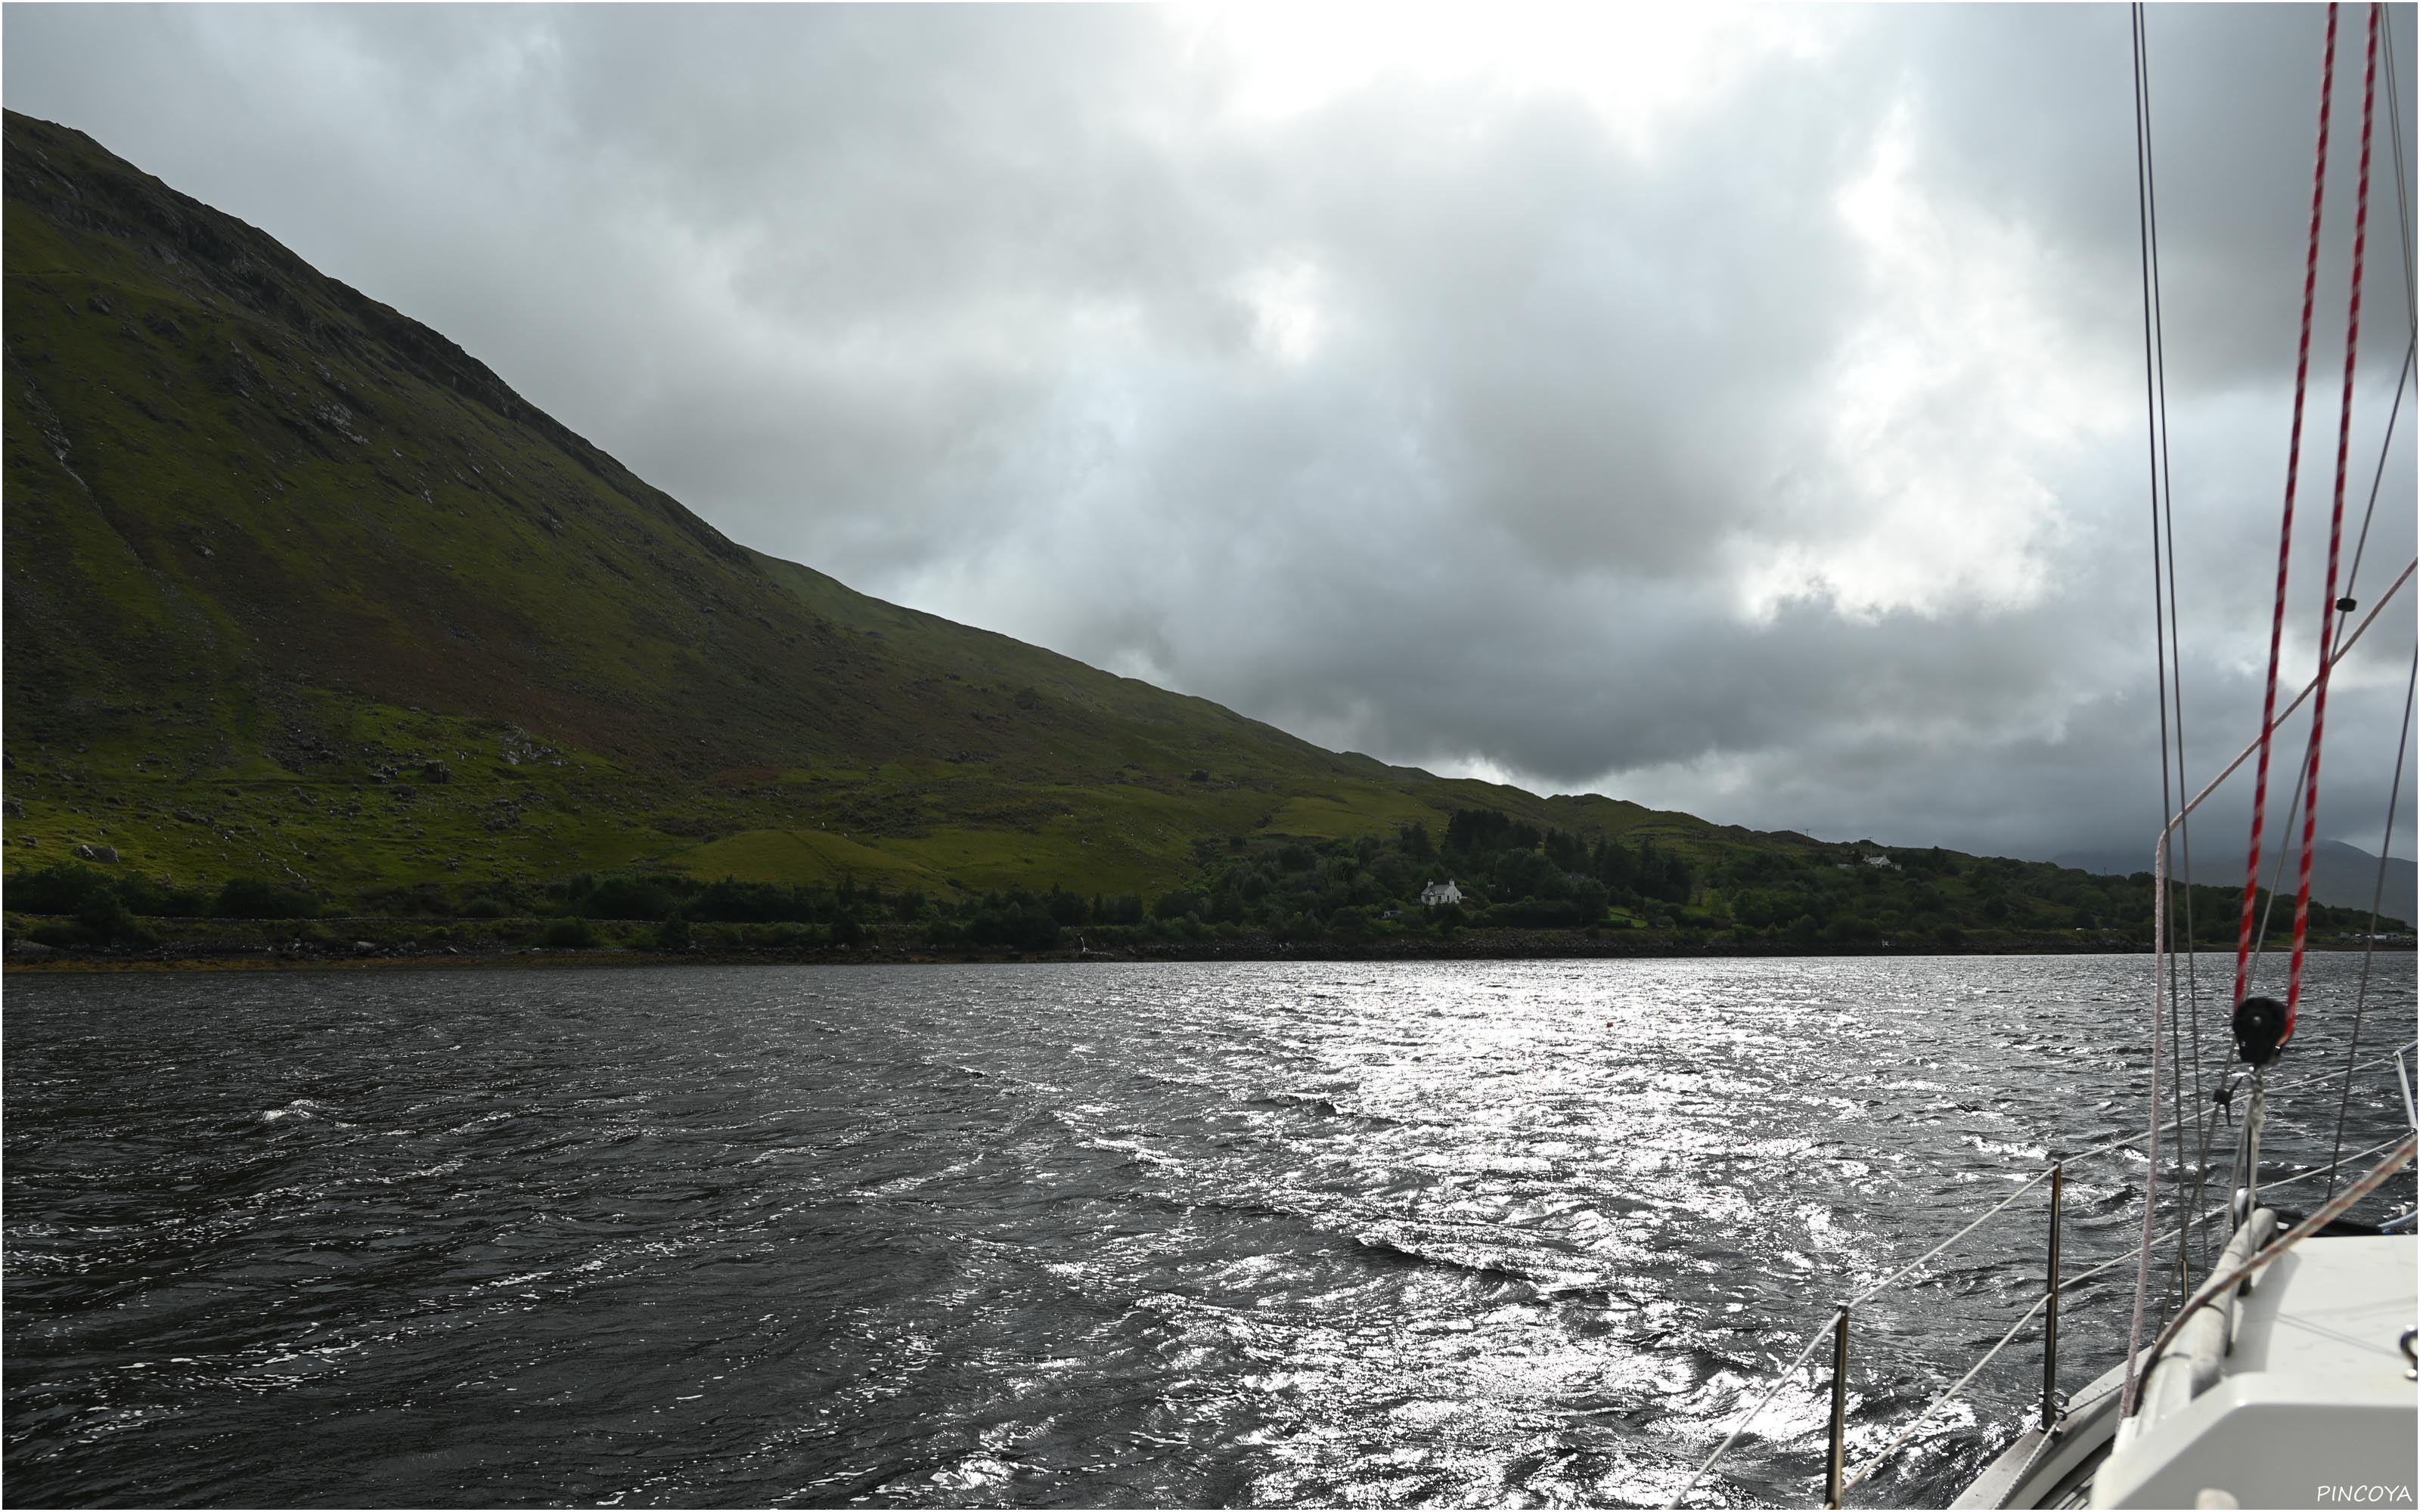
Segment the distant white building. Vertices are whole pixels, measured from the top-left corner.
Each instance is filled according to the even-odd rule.
[[[1458,904],[1464,901],[1464,895],[1452,880],[1449,879],[1445,884],[1429,883],[1419,895],[1420,903],[1429,907],[1436,907],[1450,903]]]
[[[1886,856],[1881,855],[1871,855],[1864,857],[1868,865],[1877,868],[1898,870],[1897,863]]]

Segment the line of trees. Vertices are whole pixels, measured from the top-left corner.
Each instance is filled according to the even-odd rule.
[[[1200,880],[1155,899],[1153,918],[1270,930],[1297,938],[1327,933],[1352,937],[1412,927],[1452,929],[1473,924],[1532,928],[1572,928],[1600,924],[1617,908],[1629,918],[1668,915],[1693,893],[1696,875],[1684,858],[1644,841],[1635,846],[1530,825],[1491,810],[1458,810],[1450,816],[1441,840],[1422,823],[1401,826],[1393,835],[1315,843],[1297,840],[1257,845],[1238,836],[1225,856],[1209,856]],[[1427,885],[1450,880],[1463,896],[1463,902],[1432,909],[1419,901]]]
[[[1041,952],[1063,947],[1078,932],[1097,945],[1211,933],[1340,941],[1478,926],[1525,929],[1638,928],[1778,948],[1965,944],[1970,936],[2080,935],[2117,947],[2149,940],[2152,913],[2152,878],[2100,876],[2043,864],[1930,850],[1711,842],[1700,855],[1536,825],[1491,810],[1456,810],[1438,834],[1417,823],[1388,835],[1332,841],[1238,836],[1206,843],[1195,879],[1155,896],[1017,887],[942,896],[842,880],[834,886],[704,881],[671,873],[580,873],[544,886],[485,882],[456,892],[433,882],[377,895],[363,911],[388,916],[543,921],[542,943],[568,948],[639,938],[668,949],[689,949],[694,926],[722,926],[714,940],[758,939],[798,948],[858,947],[879,935],[924,949]],[[8,878],[7,905],[14,913],[51,917],[34,934],[44,943],[111,946],[152,943],[147,918],[315,919],[326,912],[319,898],[269,880],[240,875],[209,890],[61,862]],[[2232,944],[2241,903],[2233,888],[2180,888],[2175,917],[2205,947]],[[2313,931],[2335,937],[2370,928],[2367,911],[2313,904]],[[1424,887],[1450,879],[1463,902],[1433,908],[1419,902]]]
[[[1869,850],[1841,847],[1797,851],[1743,849],[1725,857],[1708,875],[1699,908],[1728,922],[1735,936],[1797,944],[1857,944],[1883,940],[1962,943],[1972,933],[2085,934],[2117,943],[2147,942],[2152,933],[2154,887],[2149,872],[2115,877],[2005,857],[1972,857],[1934,849]],[[2172,927],[2205,947],[2232,946],[2239,927],[2242,893],[2226,887],[2179,887],[2171,905]],[[2368,911],[2312,903],[2311,928],[2325,936],[2369,930]],[[2273,930],[2290,927],[2291,899],[2273,918]],[[2381,929],[2409,928],[2399,920],[2381,920]],[[2256,903],[2265,913],[2270,898],[2264,890]]]
[[[8,877],[6,899],[11,912],[64,917],[69,922],[63,930],[64,942],[103,945],[145,943],[150,934],[139,920],[150,918],[304,919],[318,917],[321,905],[311,894],[248,875],[229,879],[214,891],[173,886],[140,874],[114,875],[68,861]]]

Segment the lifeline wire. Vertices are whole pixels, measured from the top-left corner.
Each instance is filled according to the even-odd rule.
[[[1668,1508],[1678,1508],[1688,1493],[1731,1446],[1753,1420],[1806,1362],[1831,1328],[1830,1323],[1811,1336],[1790,1365],[1776,1379],[1764,1395],[1681,1488],[1668,1504]]]
[[[1917,1413],[1893,1441],[1878,1453],[1854,1475],[1842,1483],[1843,1494],[1859,1485],[1904,1444],[1930,1415],[1961,1393],[1987,1365],[2003,1351],[2020,1331],[2042,1310],[2050,1299],[2046,1291],[2018,1319],[1993,1346],[1969,1368],[1967,1372]]]
[[[1722,1457],[1820,1344],[1833,1325],[1828,1322],[1809,1336],[1797,1355],[1742,1420],[1674,1495],[1670,1506],[1676,1507]],[[2050,1174],[2046,1170],[2024,1181],[2005,1199],[1885,1280],[1863,1291],[1841,1310],[1852,1308],[1904,1279],[1995,1215]],[[2420,558],[2413,559],[2401,571],[2368,611],[2331,654],[2331,661],[2341,659],[2358,643],[2384,610],[2420,570]],[[2238,753],[2188,801],[2178,817],[2168,823],[2171,829],[2254,756],[2258,741]],[[2117,1259],[2078,1278],[2084,1280],[2131,1257],[2138,1261],[2136,1286],[2137,1323],[2146,1272],[2139,1263],[2156,1244],[2172,1236],[2168,1233],[2150,1234],[2148,1222],[2144,1240]],[[2061,1165],[2092,1158],[2134,1146],[2139,1138],[2132,1135],[2106,1142],[2067,1157]],[[2278,1091],[2319,1082],[2364,1068],[2350,1066],[2343,1073],[2326,1072],[2283,1084],[2272,1091]],[[2316,681],[2296,695],[2282,715],[2289,717],[2316,689]],[[2166,838],[2165,829],[2155,851],[2155,863],[2164,876]],[[2282,1185],[2319,1173],[2314,1171],[2270,1184]],[[2149,1138],[2156,1147],[2156,1122],[2153,1122]],[[2129,1354],[2130,1378],[2136,1356]],[[2406,1048],[2420,1049],[2420,1040]],[[2154,972],[2155,993],[2160,979]],[[2140,1339],[2138,1335],[2130,1341],[2130,1347]]]
[[[1888,1454],[1903,1444],[1916,1427],[1941,1406],[1957,1396],[1989,1360],[2003,1350],[2018,1330],[2039,1311],[2047,1300],[2046,1296],[2036,1304],[1985,1357],[1954,1386],[1935,1398],[1923,1410],[1892,1445],[1868,1464],[1855,1479],[1844,1485],[1844,1490],[1866,1478]],[[2118,1256],[2061,1282],[2057,1289],[2063,1294],[2136,1257],[2137,1250],[2130,1248]],[[2161,1233],[2153,1240],[2155,1243],[2180,1236],[2184,1227],[2200,1226],[2214,1213],[2193,1217],[2178,1228]],[[2283,1187],[2322,1174],[2322,1169],[2316,1169],[2264,1184],[2270,1188]],[[2353,1154],[2350,1159],[2360,1160],[2391,1148],[2397,1141],[2390,1140]],[[2333,1162],[2323,1170],[2332,1176],[2340,1166]]]
[[[2137,1257],[2137,1248],[2131,1247],[2120,1254],[2061,1283],[2059,1290],[2063,1293]],[[2342,1162],[2262,1182],[2263,1192],[2271,1191],[2324,1175],[2332,1176],[2342,1167]],[[2389,1139],[2343,1158],[2345,1162],[2357,1161],[2391,1149],[2399,1141]],[[2164,1232],[2156,1237],[2162,1242],[2173,1236],[2173,1232]]]
[[[1803,1347],[1747,1412],[1673,1496],[1667,1507],[1675,1508],[1735,1443],[1738,1439],[1831,1333],[1838,1313],[1837,1309],[1830,1319],[1809,1335]],[[1983,1216],[1964,1227],[1880,1286],[1869,1288],[1841,1310],[1849,1309],[1905,1277],[2001,1211],[2049,1174],[2046,1170],[2025,1183]],[[2137,1259],[2145,1245],[2138,1243],[2108,1260],[2062,1282],[2058,1289],[2064,1293],[2122,1264]],[[2126,1136],[2069,1156],[2055,1164],[2070,1165],[2127,1149],[2138,1142],[2136,1136]],[[2303,1087],[2384,1063],[2399,1055],[2399,1051],[2358,1067],[2348,1067],[2344,1072],[2326,1072],[2278,1085],[2272,1093]],[[2293,1184],[2336,1169],[2334,1164],[2265,1183],[2269,1190]],[[2393,1140],[2355,1153],[2350,1159],[2358,1160],[2392,1147]],[[2177,1235],[2172,1229],[2155,1235],[2148,1242],[2154,1246]],[[2420,1041],[2414,1041],[2405,1049],[2420,1049]],[[2197,1224],[2207,1220],[2195,1217],[2187,1223]]]
[[[2153,1341],[2152,1354],[2155,1359],[2168,1345],[2192,1313],[2288,1251],[2350,1209],[2412,1162],[2415,1151],[2415,1135],[2406,1134],[2383,1160],[2345,1191],[2307,1215],[2249,1259],[2204,1284]],[[2132,1417],[2134,1406],[2133,1393],[2130,1392],[2121,1412]]]
[[[2144,1253],[2138,1264],[2128,1345],[2126,1392],[2130,1404],[2136,1383],[2135,1371],[2149,1272],[2149,1242],[2157,1199],[2158,1027],[2164,982],[2155,965],[2153,976],[2152,1035],[2152,1085],[2153,1115],[2147,1140],[2149,1148],[2144,1194]],[[2165,893],[2157,884],[2168,875],[2169,834],[2257,751],[2265,757],[2277,717],[2273,715],[2265,722],[2258,737],[2224,766],[2163,828],[2154,849],[2154,942],[2163,937]],[[2337,650],[2321,649],[2330,667],[2350,652],[2420,568],[2420,556],[2414,556]],[[2317,678],[2292,700],[2284,713],[2288,717],[2318,688]]]

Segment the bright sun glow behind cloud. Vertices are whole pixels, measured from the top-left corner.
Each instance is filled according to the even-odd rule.
[[[1509,93],[1564,93],[1584,100],[1633,150],[1649,150],[1656,125],[1671,112],[1727,94],[1743,68],[1775,51],[1800,57],[1820,56],[1838,31],[1838,17],[1807,8],[1660,5],[1559,6],[1338,5],[1181,6],[1171,13],[1190,58],[1225,63],[1235,71],[1230,108],[1245,119],[1276,120],[1311,111],[1353,91],[1394,78],[1421,85],[1475,81]]]
[[[1838,194],[1835,210],[1856,244],[1871,293],[1865,311],[1807,401],[1809,459],[1790,489],[1780,540],[1757,544],[1745,581],[1747,609],[1761,620],[1792,598],[1815,597],[1857,619],[1901,609],[1931,616],[1961,606],[1996,611],[2038,603],[2071,519],[2058,482],[2083,449],[2111,441],[2133,418],[2108,348],[2077,331],[2058,301],[2055,262],[2024,228],[1972,204],[1933,194],[1918,179],[1909,112],[1896,110],[1876,142],[1869,168]]]
[[[1762,531],[1733,556],[1732,599],[1748,620],[1766,621],[1790,600],[1822,601],[1847,617],[2021,609],[2040,600],[2069,521],[2060,482],[2084,449],[2106,440],[2112,417],[2126,414],[2104,366],[2063,308],[2050,259],[2025,229],[1928,180],[1921,126],[1904,101],[1880,123],[1863,172],[1843,186],[1833,208],[1862,271],[1859,311],[1798,409],[1795,442]],[[1268,131],[1357,92],[1393,85],[1502,100],[1554,94],[1585,101],[1620,149],[1644,159],[1688,138],[1687,119],[1735,107],[1754,68],[1822,69],[1854,22],[1832,10],[1733,7],[1186,7],[1171,17],[1193,66],[1224,77],[1231,115]],[[1281,366],[1315,357],[1331,326],[1313,263],[1296,258],[1258,269],[1243,292],[1262,354]]]
[[[1255,343],[1266,357],[1281,365],[1295,366],[1313,358],[1326,336],[1330,319],[1321,296],[1322,274],[1315,264],[1297,259],[1261,268],[1244,281],[1242,295],[1253,316]]]

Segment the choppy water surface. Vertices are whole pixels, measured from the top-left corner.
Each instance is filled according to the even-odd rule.
[[[6,1008],[6,1479],[13,1502],[35,1504],[1661,1504],[1842,1295],[1930,1247],[2044,1161],[2140,1125],[2145,958],[713,969],[11,980]],[[1876,1448],[2018,1315],[2040,1284],[2043,1203],[2033,1194],[1918,1288],[1860,1315],[1852,1393],[1856,1443]],[[1944,1502],[2008,1435],[2040,1382],[2038,1347],[2023,1344],[1861,1495],[1869,1503]],[[1820,1371],[1786,1390],[1702,1493],[1722,1503],[1812,1502],[1822,1471]],[[2070,1177],[2071,1265],[2115,1253],[2136,1216],[2142,1162],[2118,1157]],[[2320,958],[2288,1075],[2336,1063],[2359,961]],[[2115,1359],[2131,1266],[2069,1302],[2070,1389]],[[2379,962],[2364,1038],[2384,1049],[2412,1032],[2409,954]],[[2271,1151],[2288,1161],[2326,1148],[2334,1096],[2282,1096]],[[2400,1100],[2379,1072],[2357,1081],[2352,1147],[2397,1133]]]

